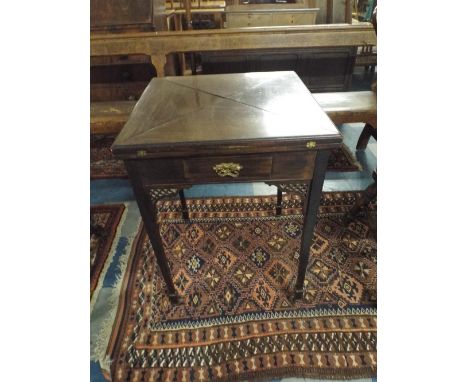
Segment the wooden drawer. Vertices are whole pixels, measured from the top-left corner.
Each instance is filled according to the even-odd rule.
[[[145,185],[158,184],[190,184],[219,183],[278,180],[304,180],[311,179],[313,175],[316,154],[314,150],[304,152],[292,152],[256,155],[230,156],[221,156],[190,158],[166,159],[133,160],[127,161],[127,166],[133,168]]]
[[[304,152],[278,153],[274,155],[272,173],[272,179],[287,180],[300,180],[311,179],[313,175],[316,155],[316,151],[308,151]]]
[[[211,181],[228,182],[234,180],[239,181],[255,179],[269,179],[272,171],[272,155],[246,155],[244,156],[228,156],[186,159],[183,161],[184,169],[184,176],[187,181],[198,181],[196,182]]]
[[[181,159],[149,159],[147,160],[130,160],[126,162],[128,169],[138,177],[142,181],[143,185],[162,184],[170,184],[183,183],[184,179],[183,164]]]

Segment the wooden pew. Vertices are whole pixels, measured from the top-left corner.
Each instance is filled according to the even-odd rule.
[[[312,92],[335,92],[348,90],[355,59],[357,47],[364,45],[376,45],[375,31],[370,23],[299,26],[242,28],[169,32],[152,32],[118,33],[96,32],[91,33],[90,49],[92,62],[109,60],[108,56],[121,57],[146,56],[146,60],[153,66],[154,73],[159,77],[167,75],[186,75],[185,53],[200,54],[203,73],[209,74],[226,69],[224,73],[230,73],[229,67],[217,64],[216,59],[230,63],[230,55],[249,58],[240,68],[239,72],[282,70],[295,70]],[[112,93],[113,89],[107,90],[101,83],[108,82],[98,78],[93,83],[94,101],[104,101],[104,93]],[[119,88],[130,97],[136,92],[122,88],[125,81],[131,86],[136,79],[113,78],[111,82],[120,82]],[[196,63],[192,60],[192,75],[196,70]],[[129,70],[121,68],[122,76]],[[99,71],[99,68],[93,67],[92,72]],[[119,100],[127,99],[119,96]],[[108,98],[109,101],[117,98]]]
[[[376,38],[374,30],[370,23],[361,23],[357,24],[341,24],[302,26],[241,28],[232,29],[187,31],[177,32],[113,33],[91,33],[90,50],[91,56],[99,56],[144,54],[150,56],[158,77],[166,75],[172,75],[177,71],[170,64],[168,57],[177,53],[260,50],[283,49],[298,49],[320,47],[357,47],[363,45],[376,45]]]
[[[377,101],[376,92],[372,91],[359,91],[357,92],[319,93],[313,94],[316,100],[326,112],[335,125],[339,125],[345,123],[365,122],[365,125],[356,145],[356,150],[365,150],[371,136],[377,139]]]
[[[336,126],[344,123],[350,123],[363,122],[375,124],[377,112],[377,102],[375,93],[372,91],[359,91],[355,92],[314,93],[313,96],[334,123]]]
[[[114,101],[110,102],[91,102],[91,106],[90,110],[91,114],[90,118],[91,126],[91,134],[118,134],[128,118],[136,103],[136,101]]]
[[[376,126],[377,102],[375,93],[371,91],[359,91],[357,92],[314,93],[314,97],[328,115],[335,125],[346,123],[364,122],[368,125]],[[110,102],[99,102],[91,103],[91,134],[117,134],[122,128],[136,103],[136,101],[123,101],[119,102],[114,101]],[[361,145],[360,149],[366,148]]]

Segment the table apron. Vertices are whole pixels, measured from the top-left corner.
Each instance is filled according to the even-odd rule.
[[[256,181],[260,182],[279,181],[309,181],[313,177],[315,165],[316,151],[304,151],[302,152],[257,154],[232,156],[214,156],[190,158],[177,158],[126,160],[126,166],[132,169],[131,173],[136,175],[144,187],[157,185],[166,186],[220,183],[239,183]]]

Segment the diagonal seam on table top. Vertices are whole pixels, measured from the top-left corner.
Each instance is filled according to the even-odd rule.
[[[197,113],[201,110],[207,106],[203,106],[193,111],[185,113],[179,116],[175,117],[147,130],[144,131],[130,137],[128,138],[133,139],[139,137],[148,133],[152,131],[153,130],[158,129],[161,127],[174,122],[175,121],[180,120],[187,117],[187,115],[193,113]]]
[[[240,101],[232,98],[230,98],[236,94],[242,95],[245,92],[237,93],[232,94],[234,95],[228,96],[222,96],[218,94],[213,93],[197,88],[187,85],[185,85],[172,81],[167,78],[165,78],[165,80],[179,86],[191,89],[216,97],[230,101],[246,106],[250,107],[270,113],[276,115],[281,115],[279,114],[274,112],[266,109]],[[254,89],[259,86],[263,85],[263,83],[257,85],[250,88],[248,89]]]
[[[271,114],[278,115],[282,115],[272,111],[253,105],[230,98],[206,91],[201,89],[186,85],[183,85],[165,78],[165,82],[166,81],[178,86],[190,89],[197,91],[219,98],[240,104],[244,106],[251,107]],[[131,139],[139,137],[148,133],[163,126],[178,120],[185,118],[190,114],[194,113],[194,116],[204,109],[213,105],[211,104],[207,104],[196,109],[183,114],[166,121],[163,123],[137,134],[132,136]],[[259,84],[250,88],[253,89],[263,84]],[[243,94],[242,93],[233,93],[236,94]]]
[[[146,134],[155,129],[160,128],[160,127],[168,124],[181,119],[185,118],[190,114],[197,113],[201,110],[207,107],[209,105],[204,105],[206,106],[201,106],[195,109],[169,119],[149,129],[138,133],[133,135],[128,139],[132,139]]]

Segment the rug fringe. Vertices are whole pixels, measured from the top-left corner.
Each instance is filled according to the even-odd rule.
[[[112,263],[117,247],[119,241],[118,238],[120,238],[123,225],[125,221],[128,211],[129,203],[123,203],[125,207],[120,218],[119,223],[115,232],[114,239],[105,263],[101,272],[93,294],[91,299],[90,306],[90,312],[92,312],[94,308],[97,298],[99,291],[102,287],[104,280],[111,263]]]
[[[120,295],[120,288],[122,284],[124,273],[129,257],[128,246],[125,248],[126,252],[120,256],[118,267],[119,276],[112,287],[110,298],[109,296],[110,304],[107,316],[102,322],[102,327],[98,330],[98,334],[95,341],[95,345],[91,352],[91,360],[94,361],[99,362],[102,369],[108,370],[107,367],[110,366],[110,359],[106,354],[107,348],[116,314]]]
[[[95,344],[91,351],[91,360],[98,362],[103,370],[107,372],[110,372],[111,361],[110,356],[106,354],[119,304],[121,289],[132,247],[134,240],[138,233],[138,227],[133,233],[127,236],[128,240],[126,247],[124,249],[117,266],[117,278],[111,288],[111,293],[109,297],[109,307],[106,318],[102,322],[101,326],[98,330],[98,334],[95,339]],[[135,226],[139,227],[140,223]]]

